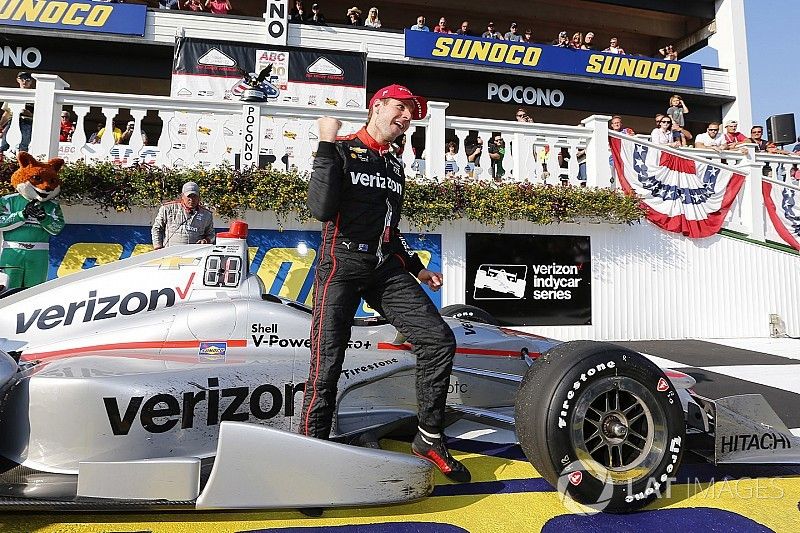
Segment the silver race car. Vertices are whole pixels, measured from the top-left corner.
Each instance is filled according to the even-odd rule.
[[[249,273],[246,235],[229,233],[220,235],[216,244],[174,246],[84,271],[0,298],[0,509],[292,508],[379,505],[424,498],[433,488],[432,465],[409,454],[380,450],[377,440],[415,428],[414,358],[410,347],[392,326],[379,319],[356,320],[340,381],[332,440],[311,439],[295,433],[308,368],[310,308],[269,294],[258,276]],[[737,396],[712,401],[693,394],[691,376],[659,368],[642,355],[611,344],[585,341],[561,342],[493,325],[491,316],[477,308],[458,305],[442,309],[459,343],[447,401],[453,421],[463,416],[493,426],[515,428],[521,447],[536,470],[571,500],[602,510],[619,513],[643,507],[667,488],[686,450],[696,451],[713,462],[799,462],[800,439],[794,437],[760,395]]]

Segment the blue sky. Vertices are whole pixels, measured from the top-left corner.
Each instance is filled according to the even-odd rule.
[[[800,22],[800,0],[745,0],[745,11],[753,121],[757,124],[764,124],[766,117],[776,114],[795,113],[797,134],[800,135],[800,103],[800,68],[797,64],[797,53],[799,48],[797,36],[797,27]],[[688,56],[686,60],[714,66],[718,65],[715,51],[707,48]]]

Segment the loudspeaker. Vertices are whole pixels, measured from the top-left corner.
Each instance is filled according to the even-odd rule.
[[[767,118],[766,124],[768,140],[778,145],[783,145],[796,142],[795,117],[791,112],[787,114],[774,115]]]

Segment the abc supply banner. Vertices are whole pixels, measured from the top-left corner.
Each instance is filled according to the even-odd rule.
[[[94,1],[64,0],[37,0],[35,3],[29,0],[0,0],[0,25],[23,26],[27,28],[41,28],[45,29],[144,36],[147,5],[139,4],[110,3]]]
[[[492,233],[467,233],[466,238],[466,284],[465,303],[479,307],[492,314],[504,325],[548,326],[557,325],[591,325],[591,259],[590,240],[588,236],[518,235],[500,235]]]
[[[313,281],[316,265],[316,251],[320,242],[320,231],[249,229],[247,241],[250,248],[250,272],[256,273],[263,281],[268,292],[312,306]],[[148,226],[126,226],[83,224],[68,224],[63,231],[50,241],[50,264],[48,280],[64,276],[95,266],[112,262],[152,250],[151,232]],[[404,235],[410,247],[417,252],[424,265],[435,271],[441,271],[441,236],[437,234],[409,234]],[[422,285],[437,307],[441,307],[441,292],[431,292],[426,286]],[[363,301],[356,316],[365,317],[376,315]]]
[[[259,74],[267,65],[272,64],[271,72],[265,80],[266,92],[271,103],[326,109],[347,108],[364,108],[366,104],[366,53],[332,51],[261,45],[247,45],[190,38],[180,38],[176,44],[172,77],[171,96],[196,100],[238,100],[244,88],[242,82],[245,73]]]
[[[436,33],[405,30],[405,57],[504,68],[509,69],[553,73],[626,81],[666,86],[702,88],[702,69],[700,64],[562,48],[548,45],[538,45],[478,38],[452,34],[444,35]]]

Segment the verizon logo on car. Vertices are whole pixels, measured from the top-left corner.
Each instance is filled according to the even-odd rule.
[[[359,184],[366,187],[388,189],[399,194],[402,194],[402,185],[388,176],[374,175],[358,172],[350,171],[351,180],[353,185]]]
[[[67,326],[77,322],[85,323],[156,310],[160,306],[164,308],[172,307],[178,298],[182,300],[187,297],[194,275],[192,273],[185,287],[165,288],[151,290],[149,294],[142,292],[136,291],[123,295],[114,295],[98,297],[95,290],[89,291],[88,298],[83,300],[71,302],[65,305],[55,304],[43,309],[39,308],[34,310],[29,314],[23,312],[17,314],[16,334],[25,333],[33,327],[40,330],[47,330],[59,326]]]

